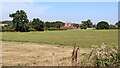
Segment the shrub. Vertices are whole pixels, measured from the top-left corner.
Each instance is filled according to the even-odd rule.
[[[58,31],[63,30],[68,30],[66,29],[62,29],[54,28],[50,28],[46,30],[53,31],[60,30]]]
[[[110,29],[116,29],[118,28],[114,25],[110,25],[109,28]]]
[[[2,32],[15,32],[15,30],[13,29],[2,29]]]
[[[36,31],[36,29],[32,28],[30,28],[29,31]]]
[[[104,66],[105,67],[116,66],[120,66],[120,55],[117,50],[119,50],[115,47],[110,49],[109,47],[108,49],[104,43],[99,47],[95,46],[92,46],[94,47],[90,50],[92,51],[88,54],[86,53],[85,52],[84,57],[81,62],[81,65],[84,65],[89,66],[90,65],[99,67]]]
[[[96,51],[94,58],[95,57],[96,64],[98,67],[101,66],[107,66],[105,67],[114,66],[119,66],[120,65],[120,61],[118,57],[119,56],[116,48],[106,49],[106,45],[104,43],[99,47],[97,47],[95,51]]]

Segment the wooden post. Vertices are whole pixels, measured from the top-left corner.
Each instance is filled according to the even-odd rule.
[[[79,55],[80,51],[79,49],[77,52],[77,64],[79,63],[79,59],[80,55],[79,57],[80,53]]]
[[[52,57],[53,65],[54,67],[55,61],[55,53],[52,53]]]

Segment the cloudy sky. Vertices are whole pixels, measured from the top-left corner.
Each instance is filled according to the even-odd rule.
[[[25,10],[25,11],[27,14],[29,20],[32,20],[34,18],[39,18],[44,21],[55,21],[57,20],[65,22],[68,22],[79,23],[80,25],[81,21],[89,19],[95,24],[99,22],[100,21],[106,21],[110,23],[108,24],[115,24],[117,22],[118,18],[118,2],[3,2],[2,5],[2,19],[0,19],[1,20],[12,20],[9,16],[9,14],[16,12],[16,10]]]

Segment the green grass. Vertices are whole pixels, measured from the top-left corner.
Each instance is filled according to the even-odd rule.
[[[47,44],[62,45],[68,45],[84,47],[88,47],[88,48],[92,46],[93,45],[102,45],[100,44],[104,43],[109,46],[117,46],[118,44],[118,30],[72,30],[68,31],[53,31],[37,32],[2,32],[2,41],[8,41],[23,42],[31,42],[43,44]]]

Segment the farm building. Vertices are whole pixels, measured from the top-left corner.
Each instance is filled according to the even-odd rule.
[[[60,28],[70,30],[80,29],[81,28],[74,27],[72,23],[64,23],[66,24],[62,27]]]

